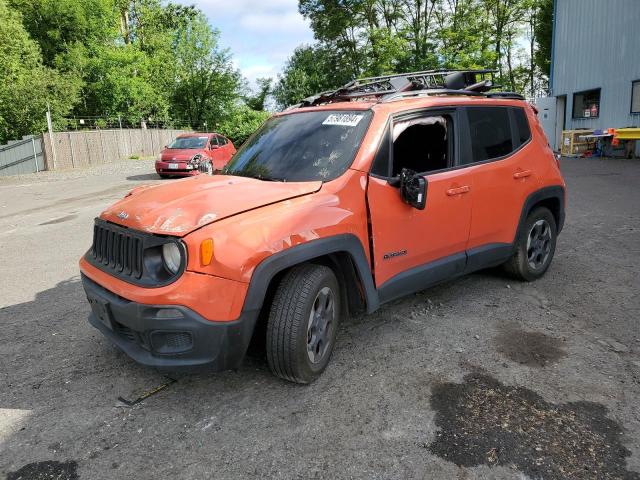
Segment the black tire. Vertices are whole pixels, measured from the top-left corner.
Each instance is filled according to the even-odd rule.
[[[159,174],[160,178],[165,179],[170,178],[170,176],[169,175]]]
[[[333,271],[324,265],[304,264],[295,267],[285,274],[277,288],[270,309],[267,326],[266,343],[267,360],[273,374],[283,379],[302,384],[312,383],[323,372],[329,362],[335,341],[341,309],[341,302],[339,284]],[[321,306],[325,308],[323,317]]]
[[[555,218],[547,208],[538,207],[529,214],[516,242],[516,250],[512,258],[504,264],[505,271],[516,279],[530,282],[542,277],[549,267],[555,253],[557,234],[557,228]]]

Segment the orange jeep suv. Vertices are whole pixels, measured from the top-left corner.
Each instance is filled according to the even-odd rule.
[[[172,370],[205,366],[215,370],[238,368],[252,339],[262,339],[269,366],[275,375],[294,382],[310,383],[325,369],[330,358],[341,318],[361,311],[372,312],[382,304],[451,278],[502,264],[510,274],[528,282],[540,278],[550,266],[565,214],[565,182],[532,107],[517,94],[492,91],[488,71],[450,72],[432,71],[357,80],[333,92],[325,92],[271,118],[241,147],[220,175],[202,175],[170,184],[138,187],[95,219],[93,245],[80,261],[82,280],[92,311],[88,320],[122,350],[141,364]]]

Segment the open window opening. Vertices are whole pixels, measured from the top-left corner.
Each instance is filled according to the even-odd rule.
[[[449,116],[429,116],[396,122],[393,128],[393,169],[392,176],[399,175],[403,168],[407,168],[416,172],[423,173],[444,169],[453,165],[452,151],[453,124]]]

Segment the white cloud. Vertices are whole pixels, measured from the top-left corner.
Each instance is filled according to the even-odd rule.
[[[196,5],[207,14],[213,16],[216,14],[235,14],[241,12],[246,12],[250,11],[254,12],[261,11],[286,10],[297,9],[297,0],[235,0],[231,1],[227,0],[195,0]],[[190,3],[189,0],[185,0],[184,3]]]
[[[310,28],[308,23],[298,12],[289,12],[284,14],[276,13],[253,13],[243,16],[240,20],[240,25],[245,28],[254,32],[271,34],[275,36],[280,36],[284,34],[307,34]]]
[[[243,74],[249,81],[253,83],[257,78],[271,77],[275,77],[278,73],[278,69],[272,64],[267,64],[263,65],[253,65],[242,69]]]
[[[221,35],[220,40],[222,46],[228,48],[233,56],[234,64],[253,86],[256,78],[263,77],[276,77],[281,70],[286,60],[298,45],[313,43],[313,35],[308,22],[298,13],[298,0],[177,0],[184,4],[194,4],[204,12],[212,26],[220,30]]]

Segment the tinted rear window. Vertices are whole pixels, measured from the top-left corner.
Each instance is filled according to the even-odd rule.
[[[516,124],[518,131],[519,140],[521,145],[527,142],[531,137],[531,133],[529,125],[526,114],[524,110],[520,108],[514,108],[513,111]]]
[[[469,123],[473,157],[473,161],[475,162],[497,158],[507,155],[513,151],[513,146],[508,108],[504,107],[486,107],[474,108],[467,108]]]

